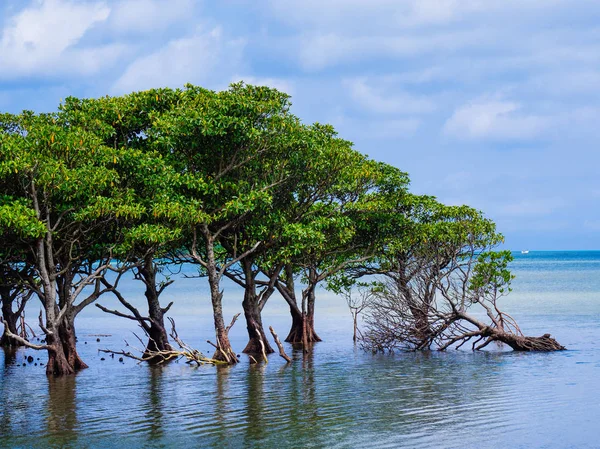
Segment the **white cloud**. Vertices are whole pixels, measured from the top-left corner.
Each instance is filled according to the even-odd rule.
[[[407,92],[397,89],[384,89],[373,87],[366,78],[357,78],[353,79],[348,79],[343,82],[344,86],[349,89],[351,97],[362,107],[371,112],[385,114],[421,114],[431,112],[435,109],[435,104],[429,98],[413,95]]]
[[[33,4],[8,20],[0,41],[0,78],[12,78],[24,75],[63,73],[75,72],[80,73],[87,73],[98,69],[100,63],[92,60],[104,60],[104,65],[123,49],[120,45],[113,45],[97,48],[74,48],[86,33],[97,24],[106,20],[110,12],[109,7],[103,2],[86,3],[61,0],[37,0]]]
[[[241,52],[245,44],[243,40],[228,40],[224,38],[221,28],[217,27],[207,32],[198,32],[192,36],[173,40],[155,52],[139,58],[129,65],[125,71],[115,83],[112,89],[117,93],[167,86],[179,87],[187,83],[218,83],[222,88],[222,78],[236,68],[239,61]]]
[[[551,118],[521,112],[522,105],[518,103],[504,100],[500,98],[494,98],[484,97],[457,108],[444,125],[444,134],[460,139],[488,139],[499,140],[530,139],[538,136],[550,126]]]
[[[193,20],[193,12],[195,5],[194,0],[122,0],[115,3],[109,18],[110,24],[113,30],[121,34],[144,33],[154,33],[175,23],[180,24],[189,20]]]
[[[394,35],[386,35],[376,34],[364,36],[350,35],[332,32],[324,33],[320,32],[304,34],[299,39],[297,44],[299,49],[298,56],[301,65],[307,70],[316,71],[343,63],[356,63],[361,60],[380,58],[402,58],[425,55],[432,53],[444,54],[468,47],[479,47],[487,45],[494,45],[494,38],[488,30],[475,28],[467,30],[448,31],[441,33],[429,33]]]
[[[309,26],[344,27],[357,22],[362,24],[364,28],[373,27],[398,27],[407,28],[428,25],[442,25],[457,21],[471,14],[479,12],[493,12],[499,9],[513,7],[521,10],[546,6],[557,1],[530,0],[526,2],[514,0],[371,0],[367,2],[363,0],[329,0],[325,2],[317,0],[291,0],[284,2],[277,0],[270,0],[271,9],[279,18],[288,22]],[[375,22],[376,17],[381,20]]]

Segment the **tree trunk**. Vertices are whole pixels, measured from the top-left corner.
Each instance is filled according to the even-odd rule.
[[[162,319],[153,318],[153,322],[151,323],[149,331],[149,340],[144,355],[147,356],[149,352],[164,351],[171,351],[172,349],[169,341],[167,332],[164,326],[164,321]],[[160,357],[156,357],[152,359],[149,359],[149,363],[154,364],[164,361],[164,358]],[[154,322],[155,319],[158,321]]]
[[[493,341],[498,341],[506,344],[516,351],[532,352],[536,351],[543,352],[565,350],[565,347],[559,344],[555,339],[551,338],[551,334],[545,334],[540,337],[530,337],[508,332],[497,327],[492,326],[488,326],[468,315],[460,312],[459,317],[468,321],[479,328],[479,335],[486,339],[483,343],[473,349],[479,350],[483,348]]]
[[[165,310],[160,306],[159,295],[156,285],[156,267],[154,264],[152,255],[149,255],[146,259],[144,267],[140,269],[140,273],[146,286],[145,295],[147,300],[149,317],[151,321],[149,329],[147,330],[149,339],[146,347],[145,356],[150,352],[163,351],[168,351],[172,350],[164,322],[164,316]],[[154,364],[161,363],[165,360],[163,357],[158,356],[149,359],[149,363]]]
[[[217,360],[226,362],[230,364],[234,364],[238,362],[238,360],[231,346],[225,324],[224,323],[222,311],[222,307],[219,307],[219,311],[214,311],[214,319],[217,344],[217,348],[212,358]]]
[[[315,294],[315,290],[316,286],[314,285],[309,288],[307,299],[307,315],[306,317],[307,321],[306,326],[307,338],[308,342],[317,342],[322,341],[320,337],[316,334],[314,328],[315,304],[316,297]]]
[[[75,372],[84,369],[88,368],[88,366],[80,357],[77,351],[76,344],[76,336],[74,322],[75,316],[71,314],[67,313],[59,327],[59,336],[67,362]]]
[[[13,334],[18,335],[17,326],[18,316],[11,311],[10,313],[4,313],[3,309],[4,329],[3,334],[0,338],[0,347],[16,347],[21,345],[19,343],[7,335],[7,331],[9,331]]]
[[[59,339],[55,338],[55,332],[51,335],[46,335],[46,343],[49,347],[48,352],[48,362],[46,368],[46,374],[57,376],[70,375],[76,373],[72,366],[68,361],[63,348],[63,345]]]
[[[544,352],[551,351],[558,351],[566,349],[555,340],[556,339],[551,338],[550,334],[545,334],[540,337],[531,337],[521,336],[496,330],[494,330],[491,337],[494,341],[499,341],[508,345],[515,351],[523,351],[527,352],[536,351]]]
[[[244,298],[242,304],[247,325],[247,329],[249,337],[249,341],[243,351],[244,353],[255,354],[262,354],[261,339],[264,345],[266,354],[274,352],[267,339],[262,324],[261,311],[259,306],[258,297],[256,293],[255,276],[252,269],[252,261],[248,259],[243,259],[241,263],[244,269],[245,285]]]
[[[286,342],[293,343],[311,343],[323,341],[316,333],[314,329],[315,296],[314,289],[309,287],[307,291],[305,291],[307,310],[304,314],[297,306],[290,304],[290,312],[292,316],[292,325],[289,333],[285,340]]]
[[[220,290],[220,277],[216,267],[213,241],[207,237],[206,247],[207,253],[207,271],[212,303],[216,338],[216,350],[212,358],[217,360],[226,362],[230,364],[234,364],[238,362],[237,357],[231,346],[228,336],[228,331],[224,322],[222,306],[222,293]]]
[[[19,318],[18,313],[13,312],[12,306],[15,295],[11,294],[11,289],[7,287],[0,287],[0,299],[2,302],[2,316],[4,320],[4,331],[2,336],[0,339],[0,346],[5,347],[16,347],[22,345],[7,335],[7,330],[13,334],[18,335],[17,328],[17,323]]]
[[[237,358],[232,348],[228,337],[228,333],[224,321],[222,307],[222,293],[218,290],[218,286],[217,284],[216,289],[211,286],[211,297],[213,305],[214,322],[217,342],[216,341],[217,348],[213,356],[213,359],[226,362],[230,364],[234,364],[238,362]]]
[[[249,337],[249,341],[243,351],[244,353],[253,354],[262,354],[262,347],[260,343],[261,338],[264,345],[266,354],[275,352],[268,342],[263,328],[261,316],[257,301],[256,295],[254,292],[250,292],[246,289],[244,300],[242,304],[247,325],[247,329]]]
[[[292,316],[292,325],[289,333],[285,340],[286,342],[299,344],[304,342],[311,343],[323,341],[316,333],[314,329],[314,314],[312,318],[307,315],[302,314],[297,308],[290,307],[290,312]],[[306,340],[304,337],[306,333]]]

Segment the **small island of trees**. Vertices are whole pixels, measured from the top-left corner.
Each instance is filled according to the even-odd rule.
[[[122,96],[93,99],[67,98],[54,113],[0,114],[0,297],[2,304],[3,346],[23,346],[48,352],[47,375],[69,375],[87,367],[77,352],[76,318],[83,309],[111,294],[120,306],[114,309],[97,304],[106,313],[137,322],[146,334],[143,353],[118,352],[155,365],[182,356],[197,363],[234,364],[240,361],[227,335],[237,317],[224,317],[222,303],[224,278],[243,288],[242,308],[249,339],[243,351],[258,363],[273,351],[260,314],[275,295],[288,303],[292,323],[285,340],[307,350],[320,339],[315,323],[317,292],[320,285],[346,296],[357,319],[360,312],[366,325],[354,336],[367,352],[442,350],[468,345],[475,351],[499,341],[518,351],[549,351],[565,349],[549,335],[526,337],[512,317],[499,309],[498,300],[510,291],[509,251],[494,251],[503,240],[492,221],[470,206],[445,206],[432,197],[410,193],[408,175],[395,167],[371,159],[357,151],[329,125],[303,123],[290,112],[290,97],[278,90],[239,83],[219,93],[189,84],[182,89],[154,89]],[[170,307],[160,297],[173,281],[159,276],[164,265],[196,264],[200,282],[208,281],[215,327],[214,354],[204,355],[185,344],[167,318]],[[44,335],[39,344],[29,340],[23,314],[26,303],[39,300],[42,307],[38,324]],[[147,309],[139,310],[120,292],[120,281],[127,272],[133,275],[146,297]],[[283,357],[287,357],[274,331],[270,329]]]

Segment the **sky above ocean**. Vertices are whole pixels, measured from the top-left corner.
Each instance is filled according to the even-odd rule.
[[[431,194],[450,204],[468,204],[484,211],[505,235],[508,249],[600,249],[600,157],[597,148],[600,126],[600,2],[594,0],[334,0],[262,1],[126,0],[116,1],[0,0],[0,111],[18,112],[23,109],[51,112],[67,95],[100,97],[161,86],[179,87],[188,82],[219,90],[236,81],[269,85],[292,94],[293,112],[307,122],[329,122],[361,151],[409,172],[414,192]]]

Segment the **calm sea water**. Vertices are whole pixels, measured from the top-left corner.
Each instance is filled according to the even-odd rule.
[[[244,355],[241,364],[232,368],[194,367],[181,363],[155,369],[127,360],[122,364],[97,352],[99,348],[125,348],[124,338],[134,345],[133,325],[89,307],[78,320],[79,348],[90,368],[71,378],[47,379],[43,367],[21,364],[29,354],[45,363],[45,354],[22,350],[17,353],[15,365],[0,350],[0,447],[245,447],[268,448],[302,447],[513,448],[600,448],[600,252],[531,252],[527,255],[517,254],[512,268],[517,276],[512,294],[504,300],[504,309],[515,317],[527,335],[550,333],[569,349],[553,354],[520,354],[497,350],[482,353],[460,352],[372,356],[354,348],[351,339],[351,319],[343,300],[321,291],[317,308],[317,330],[323,340],[309,356],[285,346],[295,361],[289,366],[275,354],[270,356],[268,365],[251,366]],[[213,339],[205,280],[178,279],[163,299],[176,301],[172,311],[182,338],[207,353],[207,339]],[[274,297],[264,310],[264,322],[285,337],[290,321],[284,301]],[[230,316],[240,310],[241,290],[226,286],[226,313]],[[241,350],[245,343],[245,324],[240,320],[232,331],[233,346]],[[129,281],[125,289],[128,296],[141,304],[142,293],[135,281]],[[28,312],[32,322],[38,308],[34,303]],[[118,307],[111,298],[101,300],[107,306]],[[95,334],[111,334],[97,343]]]

